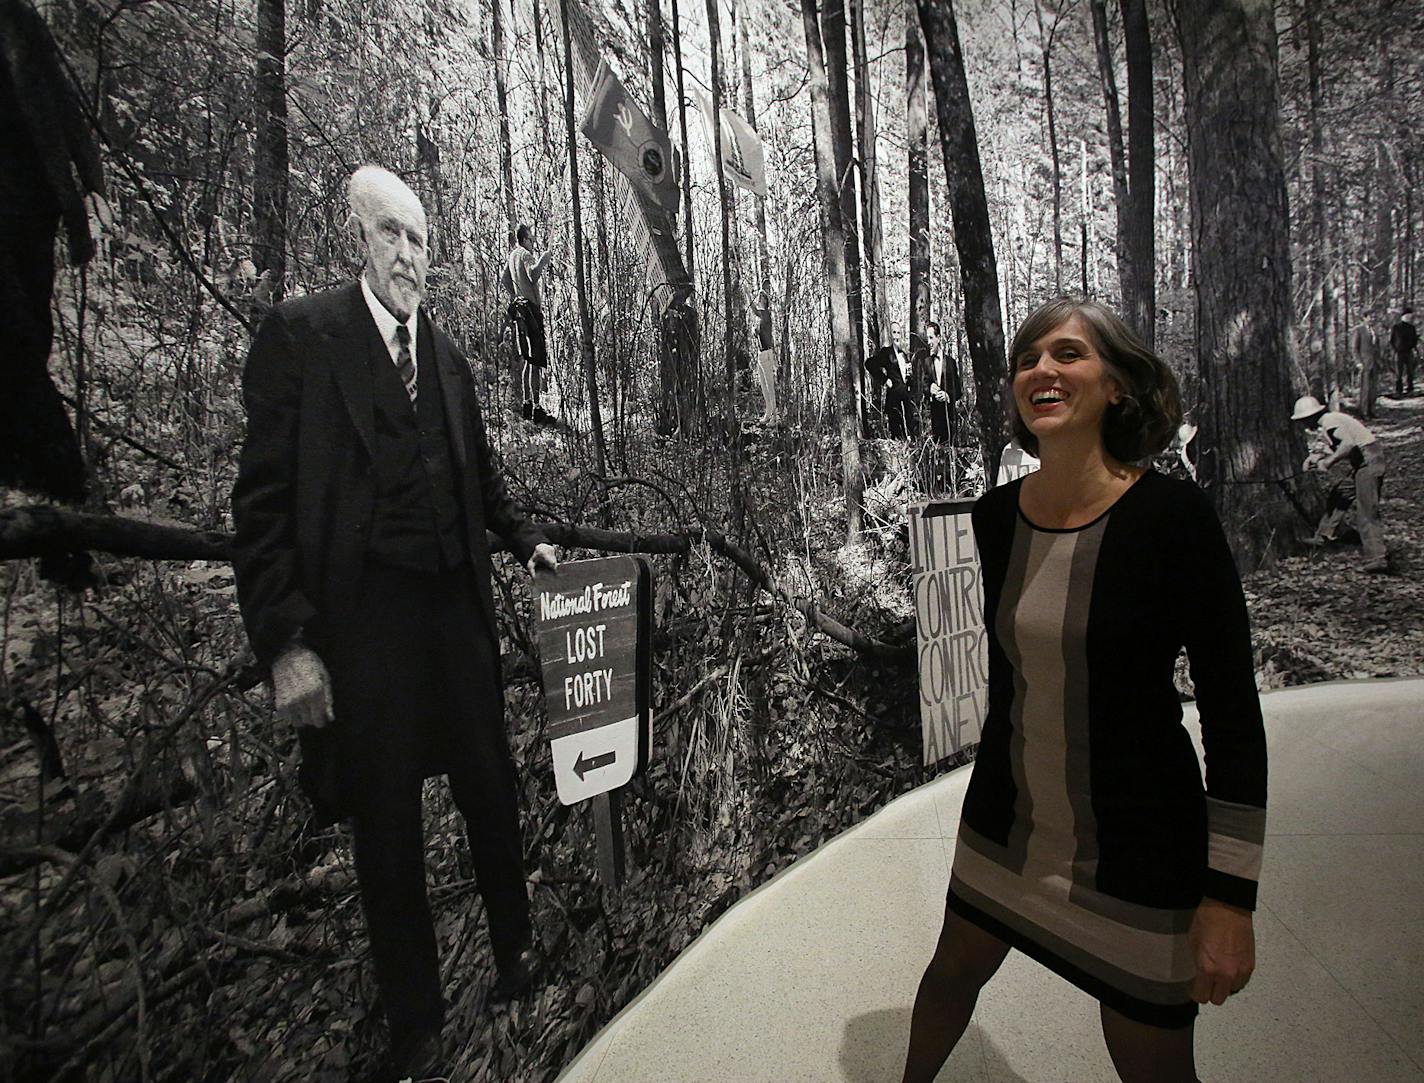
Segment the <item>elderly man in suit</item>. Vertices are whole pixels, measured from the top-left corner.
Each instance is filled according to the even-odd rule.
[[[270,665],[277,712],[300,727],[304,781],[321,813],[351,819],[355,862],[377,980],[390,1028],[392,1078],[435,1073],[441,1066],[443,1011],[435,936],[425,891],[421,795],[423,778],[445,773],[468,832],[478,886],[486,905],[496,966],[495,999],[523,993],[539,963],[529,918],[514,770],[506,739],[487,528],[499,534],[528,569],[557,567],[556,551],[514,506],[494,466],[467,361],[421,308],[428,263],[426,216],[419,199],[398,177],[378,166],[362,166],[349,180],[350,228],[365,257],[359,281],[280,304],[264,320],[252,344],[242,384],[249,425],[233,499],[238,598],[257,658]]]

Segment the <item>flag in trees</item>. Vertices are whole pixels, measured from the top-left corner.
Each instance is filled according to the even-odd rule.
[[[726,176],[740,186],[764,197],[767,193],[764,170],[764,152],[759,135],[738,113],[724,106],[720,110],[721,119],[723,168]],[[704,121],[704,131],[711,144],[713,104],[709,96],[693,87],[691,92],[696,96]]]
[[[667,212],[676,214],[680,200],[670,142],[667,135],[653,124],[629,96],[604,59],[600,59],[591,90],[589,104],[580,129],[589,140],[604,153],[611,163]]]

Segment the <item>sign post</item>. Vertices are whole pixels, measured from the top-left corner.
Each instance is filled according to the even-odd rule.
[[[924,765],[931,765],[979,740],[987,705],[987,647],[980,568],[972,527],[972,500],[918,502],[909,509],[912,579],[916,621]]]
[[[602,877],[614,888],[621,882],[623,868],[622,835],[617,790],[646,768],[651,744],[651,572],[647,561],[635,555],[562,563],[556,573],[539,570],[533,579],[534,615],[538,633],[556,787],[560,801],[567,806],[593,798]]]

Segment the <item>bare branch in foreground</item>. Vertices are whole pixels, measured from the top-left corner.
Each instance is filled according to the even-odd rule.
[[[194,530],[124,517],[77,512],[46,505],[33,505],[0,512],[0,561],[93,550],[124,556],[163,560],[230,560],[232,536],[223,532]],[[737,566],[757,585],[801,612],[819,632],[865,655],[901,659],[913,648],[908,644],[874,638],[837,620],[808,598],[798,597],[780,585],[752,554],[716,530],[695,526],[648,534],[542,521],[539,526],[555,544],[607,553],[678,554],[705,540],[714,551]],[[505,550],[503,540],[489,535],[490,552]]]

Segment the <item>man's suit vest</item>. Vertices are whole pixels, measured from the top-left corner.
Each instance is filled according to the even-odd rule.
[[[369,556],[380,563],[413,570],[436,572],[466,563],[467,551],[457,473],[450,450],[442,392],[436,366],[435,347],[428,320],[420,320],[418,335],[418,395],[414,410],[387,349],[372,323],[368,353],[373,393],[375,432],[374,462],[375,500]]]

